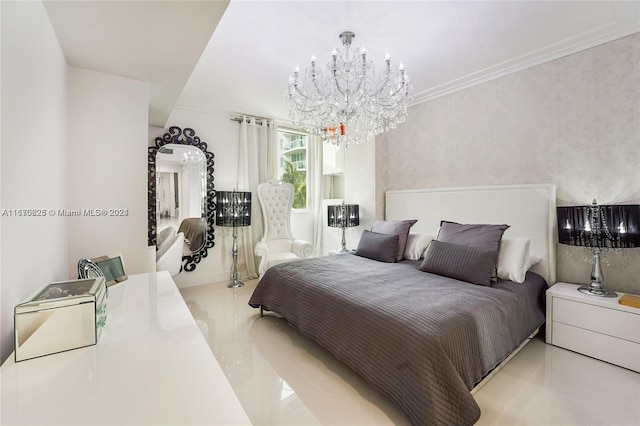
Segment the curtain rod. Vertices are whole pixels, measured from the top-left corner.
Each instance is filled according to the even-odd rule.
[[[296,127],[292,125],[279,123],[278,127],[282,129],[286,129],[292,131],[292,132],[301,133],[301,132],[306,133],[305,131]],[[264,118],[249,116],[246,117],[251,118],[255,120],[256,124],[261,125],[266,121],[277,121],[275,120],[271,120]],[[233,121],[242,122],[242,117],[234,117],[229,120]]]
[[[248,116],[248,118],[251,118],[255,120],[256,124],[264,124],[262,123],[269,120],[265,118],[263,118]],[[233,121],[242,122],[243,117],[234,117],[230,119]]]

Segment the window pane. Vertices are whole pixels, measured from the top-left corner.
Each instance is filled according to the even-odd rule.
[[[283,181],[290,183],[294,186],[295,193],[293,203],[293,209],[307,209],[307,135],[294,132],[279,130],[279,178]]]

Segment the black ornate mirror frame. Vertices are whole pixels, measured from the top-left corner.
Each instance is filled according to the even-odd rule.
[[[215,207],[215,194],[213,174],[214,170],[214,155],[207,150],[207,144],[199,139],[192,128],[182,128],[172,125],[164,136],[155,138],[155,146],[148,147],[148,246],[155,246],[157,237],[156,194],[156,156],[159,149],[168,144],[190,145],[199,148],[204,154],[206,158],[206,196],[205,205],[207,226],[205,243],[199,250],[187,255],[183,255],[183,269],[188,272],[195,270],[197,264],[208,255],[208,249],[213,248],[215,244],[214,239]]]

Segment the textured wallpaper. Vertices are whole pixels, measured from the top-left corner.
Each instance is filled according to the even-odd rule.
[[[594,198],[600,203],[640,203],[640,32],[630,36],[611,42],[412,107],[407,122],[376,140],[376,167],[380,176],[378,189],[387,190],[531,183],[554,183],[557,187],[557,205],[589,204]],[[640,294],[640,248],[629,250],[624,257],[612,255],[611,266],[603,268],[608,287],[616,290]],[[564,246],[558,246],[558,281],[588,282],[590,266],[581,261],[581,253],[572,253]]]

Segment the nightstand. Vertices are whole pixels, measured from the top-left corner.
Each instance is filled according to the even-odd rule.
[[[640,309],[619,304],[618,299],[625,293],[618,293],[618,298],[603,298],[580,293],[577,289],[580,285],[558,282],[546,291],[546,342],[567,349],[639,372],[640,372]]]

